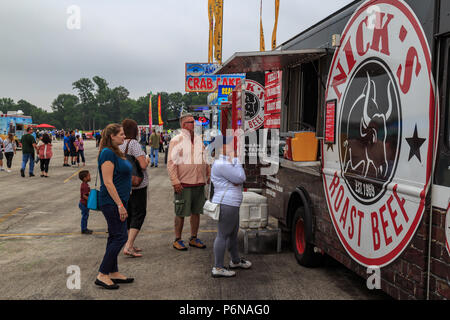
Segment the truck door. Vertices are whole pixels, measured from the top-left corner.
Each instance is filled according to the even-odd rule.
[[[450,91],[450,81],[449,77],[450,69],[450,36],[440,40],[439,42],[440,46],[440,56],[438,70],[440,70],[438,87],[439,85],[439,95],[441,107],[439,141],[434,184],[449,188],[446,192],[450,193]]]
[[[436,69],[439,70],[438,82],[440,109],[440,126],[438,147],[438,151],[436,157],[436,167],[434,176],[434,180],[432,196],[432,204],[435,209],[446,211],[445,223],[446,247],[449,254],[450,254],[450,168],[450,80],[449,76],[450,72],[450,36],[438,40],[439,52],[439,58]]]

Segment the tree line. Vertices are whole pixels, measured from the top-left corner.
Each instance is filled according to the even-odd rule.
[[[0,108],[2,112],[22,110],[25,115],[32,116],[33,122],[37,124],[44,123],[50,124],[59,129],[74,129],[89,130],[102,129],[109,123],[118,123],[127,118],[134,119],[141,125],[146,125],[150,122],[148,118],[149,102],[149,94],[135,99],[129,97],[129,91],[123,86],[111,88],[106,80],[98,76],[94,76],[92,80],[88,78],[82,78],[72,83],[75,94],[59,94],[53,101],[51,105],[51,113],[23,99],[17,101],[7,98],[0,98]],[[158,94],[161,94],[161,111],[165,129],[174,129],[179,127],[178,122],[169,122],[166,120],[178,118],[182,107],[187,107],[191,105],[206,105],[208,93],[183,93],[178,92],[172,93],[161,92],[152,94],[152,125],[158,125]]]

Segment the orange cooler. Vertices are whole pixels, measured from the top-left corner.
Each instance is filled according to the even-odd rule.
[[[315,132],[299,132],[295,134],[295,138],[291,139],[292,161],[317,161],[318,140],[315,136]]]

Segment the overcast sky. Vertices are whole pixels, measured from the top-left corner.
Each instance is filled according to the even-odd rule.
[[[71,83],[83,77],[91,78],[96,75],[105,78],[112,87],[121,85],[128,89],[132,98],[143,96],[150,91],[184,92],[185,62],[207,62],[209,24],[206,0],[1,0],[0,9],[0,44],[0,97],[8,97],[15,100],[24,99],[48,111],[52,102],[60,93],[74,93]],[[259,51],[259,14],[260,0],[224,0],[223,35],[223,61],[227,60],[235,51]],[[281,0],[277,36],[277,46],[346,5],[353,0]],[[274,0],[263,0],[263,22],[266,50],[270,50],[271,39],[274,22]],[[74,16],[66,11],[74,4],[80,9],[81,28],[70,30],[67,26],[67,21]]]

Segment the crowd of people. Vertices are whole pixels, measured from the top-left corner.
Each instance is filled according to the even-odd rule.
[[[211,166],[205,162],[205,150],[201,137],[194,134],[195,121],[192,115],[186,114],[180,118],[181,132],[172,138],[168,132],[159,133],[154,129],[148,134],[144,131],[139,132],[137,122],[127,118],[120,124],[110,124],[100,133],[93,133],[99,151],[97,161],[98,166],[97,173],[100,183],[98,194],[98,208],[104,215],[108,228],[108,237],[106,249],[94,284],[107,289],[118,289],[120,283],[130,283],[135,280],[120,273],[118,267],[118,256],[122,249],[124,255],[135,258],[143,257],[142,250],[135,243],[147,215],[147,194],[149,183],[147,167],[158,167],[158,152],[166,152],[167,172],[173,189],[174,217],[174,240],[171,246],[176,250],[187,252],[188,248],[182,238],[185,217],[190,217],[190,229],[189,246],[198,249],[205,249],[206,245],[198,236],[200,221],[206,199],[205,194],[205,186],[212,183],[214,191],[211,201],[220,204],[220,217],[218,223],[218,231],[213,246],[215,264],[211,271],[212,277],[231,277],[237,275],[232,269],[238,268],[247,269],[251,267],[251,262],[241,257],[238,251],[237,238],[239,227],[239,209],[243,198],[242,187],[246,177],[242,166],[230,145],[231,138],[223,137],[221,154]],[[29,161],[29,177],[33,176],[35,150],[41,165],[41,177],[48,177],[49,166],[53,153],[51,136],[45,132],[37,137],[38,143],[33,134],[33,128],[29,127],[26,134],[21,138],[22,150],[22,159],[21,176],[25,178],[25,168]],[[64,132],[63,143],[64,160],[63,167],[79,166],[80,162],[85,166],[84,143],[83,137],[75,130]],[[92,234],[92,230],[88,229],[90,185],[91,175],[88,170],[81,170],[78,175],[81,181],[79,207],[81,211],[81,234]],[[13,156],[16,152],[13,135],[0,142],[5,152],[8,170],[10,170]],[[183,156],[183,151],[191,155],[193,161],[186,163],[180,160]],[[227,247],[230,253],[231,261],[226,268],[224,261],[224,257]],[[202,152],[194,151],[194,146],[202,145]],[[3,164],[3,154],[0,160],[0,168]],[[151,153],[147,156],[147,144]],[[56,136],[60,140],[59,131]]]
[[[243,198],[242,187],[246,178],[244,170],[230,143],[233,139],[224,137],[220,158],[215,161],[211,167],[204,160],[205,149],[200,137],[194,134],[194,117],[187,113],[180,118],[181,133],[175,136],[168,144],[168,157],[167,169],[170,181],[174,191],[174,228],[175,238],[172,245],[175,250],[187,252],[188,248],[182,238],[182,234],[185,218],[190,217],[190,230],[189,247],[205,250],[206,246],[198,236],[199,226],[205,200],[205,186],[211,182],[214,186],[213,202],[220,204],[220,216],[218,224],[218,231],[213,247],[215,263],[211,271],[212,277],[231,277],[236,275],[235,268],[247,269],[252,266],[251,262],[241,257],[238,251],[237,238],[239,227],[239,209]],[[99,148],[98,169],[100,179],[99,206],[108,224],[108,239],[105,253],[94,283],[106,289],[118,289],[120,283],[130,283],[135,280],[119,272],[117,257],[123,248],[123,254],[136,258],[142,257],[142,250],[134,245],[146,217],[148,178],[146,171],[149,165],[157,167],[158,161],[156,156],[149,157],[141,146],[150,144],[150,153],[157,154],[164,134],[158,134],[155,129],[147,139],[137,140],[138,132],[137,122],[127,119],[120,124],[110,124],[103,130]],[[134,181],[137,170],[136,166],[145,173],[139,182]],[[188,164],[180,160],[184,151],[192,156]],[[231,259],[226,269],[224,259],[227,246],[230,253]],[[202,152],[194,152],[194,146],[202,145]]]

